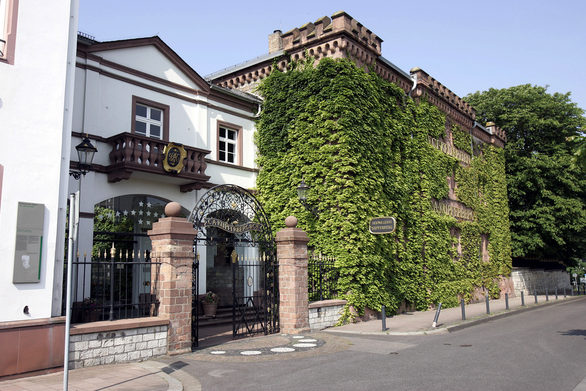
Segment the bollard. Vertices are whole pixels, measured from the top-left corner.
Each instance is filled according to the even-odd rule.
[[[546,302],[547,301],[549,301],[548,290],[547,286],[545,289]]]
[[[556,286],[555,291],[555,299],[558,300],[558,289]]]
[[[509,297],[508,293],[505,293],[505,298],[506,310],[509,310]]]
[[[382,327],[382,331],[386,331],[387,330],[386,323],[386,308],[383,304],[381,312]]]
[[[525,306],[524,293],[524,291],[521,291],[521,306]]]
[[[466,320],[465,307],[465,303],[464,299],[461,299],[461,306],[462,320]]]
[[[486,303],[486,313],[489,314],[490,314],[490,309],[489,298],[488,293],[485,297]]]
[[[566,294],[567,290],[566,292],[566,287],[564,287],[564,298],[568,297],[567,296]]]
[[[432,326],[434,329],[437,325],[437,321],[438,321],[441,310],[442,303],[440,302],[438,305]]]
[[[538,302],[536,290],[535,288],[534,291],[534,298],[536,305]]]

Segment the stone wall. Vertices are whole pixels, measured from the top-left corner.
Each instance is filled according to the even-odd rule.
[[[165,324],[153,326],[132,328],[119,330],[112,330],[74,334],[70,335],[69,361],[71,369],[83,367],[144,360],[167,353],[167,338],[168,326]]]
[[[516,291],[523,291],[527,294],[533,294],[534,290],[536,290],[538,294],[545,294],[546,287],[548,291],[551,295],[557,287],[558,292],[563,292],[564,288],[569,292],[571,288],[570,277],[569,273],[561,270],[552,270],[521,268],[514,268],[511,274],[511,276]]]
[[[323,300],[325,301],[320,301],[309,304],[309,323],[311,331],[319,330],[336,325],[342,314],[343,309],[346,304],[346,300]]]

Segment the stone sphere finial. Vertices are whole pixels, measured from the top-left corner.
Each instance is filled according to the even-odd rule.
[[[288,228],[294,228],[297,226],[298,220],[295,216],[288,216],[285,220],[285,224],[287,227]]]
[[[167,217],[179,217],[181,212],[181,205],[177,202],[169,202],[165,207],[164,212]]]

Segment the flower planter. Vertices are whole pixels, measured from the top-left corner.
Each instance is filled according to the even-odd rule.
[[[213,317],[215,317],[217,309],[217,303],[202,303],[202,305],[204,316]]]

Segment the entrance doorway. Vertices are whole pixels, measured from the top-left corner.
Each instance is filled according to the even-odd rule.
[[[209,316],[203,314],[201,300],[204,296],[217,298],[219,313],[215,316],[225,318],[231,327],[232,338],[279,332],[278,311],[278,268],[276,256],[276,248],[270,224],[261,205],[251,192],[234,185],[221,185],[211,189],[203,195],[190,215],[190,219],[198,233],[194,241],[195,254],[193,272],[192,347],[198,348],[199,338],[204,324],[209,323]]]

